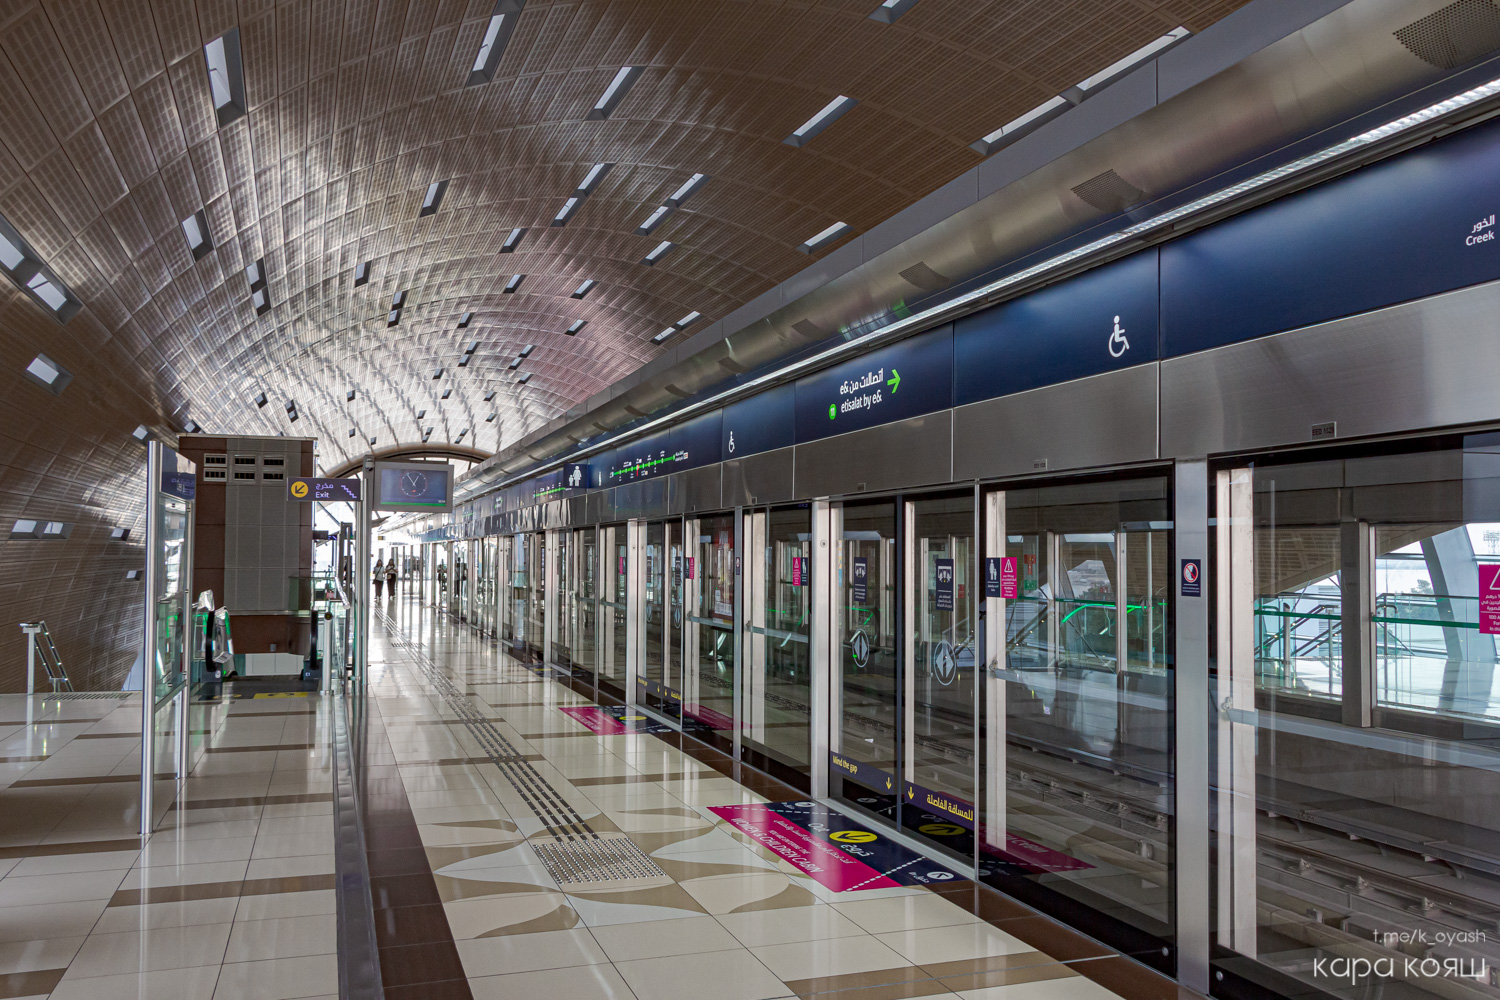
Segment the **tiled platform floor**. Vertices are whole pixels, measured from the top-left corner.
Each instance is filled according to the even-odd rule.
[[[527,670],[469,631],[403,597],[373,627],[368,741],[373,775],[371,864],[387,997],[687,1000],[766,1000],[789,997],[847,1000],[958,996],[973,1000],[1096,1000],[1177,995],[1171,983],[1017,905],[957,884],[940,894],[921,887],[832,894],[706,812],[703,807],[784,797],[772,781],[746,773],[746,786],[705,763],[714,753],[671,735],[595,736],[558,709],[589,702],[565,686]],[[455,714],[430,671],[446,676],[538,775],[597,832],[623,831],[670,876],[670,883],[609,891],[562,891],[527,842],[550,837],[534,809]]]
[[[140,697],[79,700],[33,699],[29,723],[26,696],[4,696],[0,703],[0,996],[63,1000],[276,1000],[337,994],[328,726],[317,696],[235,700],[192,709],[196,766],[143,852],[138,834]]]

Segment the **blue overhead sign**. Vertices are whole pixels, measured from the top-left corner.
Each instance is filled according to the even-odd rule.
[[[805,377],[795,382],[795,421],[796,441],[803,443],[944,409],[952,405],[953,340],[951,324],[838,364],[829,369]]]
[[[731,404],[723,409],[721,450],[724,461],[790,446],[795,443],[795,386],[788,383]]]
[[[954,336],[954,374],[958,406],[1157,360],[1158,354],[1158,273],[1156,249],[1150,249],[957,321]]]
[[[1301,327],[1500,278],[1500,239],[1496,238],[1495,218],[1500,211],[1500,125],[1488,124],[1361,169],[1340,180],[1284,198],[1165,245],[1160,256],[1164,356],[1170,357]]]
[[[664,475],[719,462],[720,455],[721,412],[716,410],[676,426],[620,446],[612,454],[603,485],[610,486]]]

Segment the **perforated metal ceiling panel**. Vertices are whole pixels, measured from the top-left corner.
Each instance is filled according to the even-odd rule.
[[[65,327],[9,282],[0,282],[0,383],[5,385],[0,517],[31,515],[50,505],[105,528],[136,516],[142,456],[131,429],[182,430],[190,419],[208,433],[316,435],[324,469],[385,448],[456,440],[491,453],[637,368],[663,349],[650,339],[689,312],[716,320],[807,265],[799,245],[838,221],[864,232],[976,163],[972,142],[1180,24],[1197,32],[1246,0],[922,0],[891,25],[869,18],[879,0],[527,0],[490,81],[466,87],[495,0],[243,0],[52,0],[0,8],[0,212],[84,306]],[[219,124],[203,47],[234,28],[242,50],[244,115]],[[60,398],[23,382],[18,373],[42,349],[76,376]],[[860,103],[801,148],[782,141],[839,94]],[[644,68],[606,120],[588,115],[623,65]],[[636,229],[696,172],[710,177],[646,236]],[[8,583],[77,574],[7,553]],[[595,163],[614,164],[561,227],[550,224]],[[213,248],[194,256],[182,222],[201,210]],[[263,260],[268,308],[257,311],[245,266]],[[15,594],[0,601],[14,619],[50,611]],[[430,183],[448,181],[436,213],[419,215]],[[104,633],[137,627],[127,610],[113,609]],[[663,239],[677,246],[652,267],[640,262]],[[585,278],[599,283],[583,300],[570,296]],[[512,253],[500,251],[514,228],[526,229]],[[508,367],[525,344],[536,348],[517,370]],[[355,287],[355,266],[369,261],[368,282]],[[113,633],[98,640],[101,649],[125,647]],[[99,583],[124,572],[100,562]],[[389,326],[394,295],[407,299]]]

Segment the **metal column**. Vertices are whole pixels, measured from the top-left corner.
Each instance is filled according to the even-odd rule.
[[[812,578],[811,583],[812,627],[810,646],[811,674],[810,683],[810,745],[811,796],[815,798],[827,797],[828,792],[828,768],[831,720],[830,716],[831,686],[834,682],[831,663],[836,662],[826,640],[830,633],[834,586],[832,573],[831,514],[829,501],[814,501],[812,508]]]
[[[1176,576],[1175,738],[1176,792],[1176,924],[1179,949],[1177,974],[1182,985],[1206,994],[1209,987],[1209,834],[1209,744],[1211,703],[1209,689],[1209,611],[1202,569],[1208,566],[1208,526],[1209,486],[1206,460],[1177,461],[1174,472],[1174,521],[1179,570]],[[1184,596],[1184,572],[1189,560],[1197,560],[1199,596]]]
[[[160,513],[161,500],[158,492],[163,458],[163,445],[152,440],[147,446],[146,491],[146,556],[143,624],[142,693],[140,835],[148,838],[152,832],[154,811],[155,737],[155,665],[158,655],[154,613],[160,573],[155,549],[159,543],[156,527]]]

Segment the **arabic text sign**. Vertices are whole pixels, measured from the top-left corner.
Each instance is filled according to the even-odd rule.
[[[1480,564],[1478,568],[1479,590],[1479,629],[1482,634],[1500,634],[1500,564]]]

